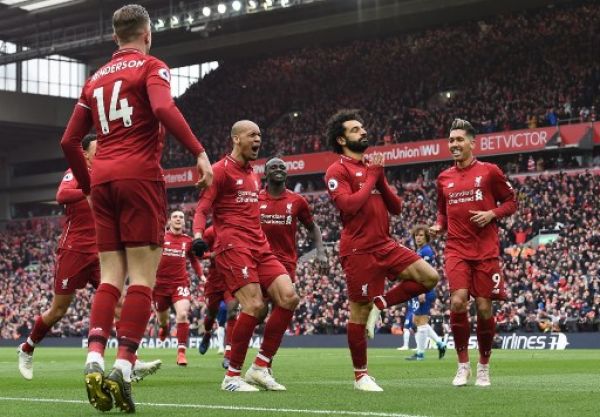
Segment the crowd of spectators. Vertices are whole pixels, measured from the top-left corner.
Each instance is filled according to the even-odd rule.
[[[600,331],[600,218],[597,213],[600,202],[600,176],[587,172],[575,175],[560,174],[532,176],[513,183],[519,202],[519,209],[516,214],[500,222],[500,240],[509,300],[497,306],[496,315],[499,331]],[[36,315],[48,307],[52,297],[52,275],[56,242],[60,232],[58,218],[25,220],[11,223],[0,234],[0,338],[15,339],[29,332]],[[300,228],[298,239],[299,252],[303,254],[296,274],[301,301],[289,334],[344,334],[348,317],[344,277],[337,253],[340,230],[339,216],[325,193],[314,193],[307,196],[328,248],[329,258],[329,273],[321,276],[312,265],[310,258],[311,244],[305,230]],[[403,197],[404,203],[402,214],[392,219],[391,231],[394,237],[408,246],[414,246],[408,231],[415,223],[431,223],[435,217],[435,183],[421,178],[409,187],[392,175],[392,183]],[[51,336],[82,336],[87,334],[88,316],[93,289],[79,291],[75,302],[65,318],[52,329]],[[444,277],[437,288],[438,296],[431,315],[440,331],[448,331],[449,304],[447,283]],[[204,310],[202,292],[203,282],[192,274],[193,280],[192,334],[197,334],[201,326]],[[400,334],[406,307],[400,306],[390,311],[378,331]],[[541,232],[548,232],[557,235],[555,240],[541,245],[527,243]],[[443,254],[444,239],[432,242],[438,256],[440,273],[443,269]],[[155,335],[156,324],[153,316],[148,329],[148,335]],[[187,204],[188,221],[192,216],[194,204]]]
[[[313,46],[276,55],[239,61],[225,61],[214,71],[188,89],[177,102],[214,161],[230,150],[229,128],[237,119],[255,120],[263,130],[263,155],[308,153],[327,150],[322,130],[327,117],[342,107],[361,108],[374,143],[383,144],[444,137],[453,117],[467,118],[482,132],[488,132],[555,125],[562,121],[596,121],[600,100],[600,68],[597,51],[600,39],[597,23],[600,19],[600,4],[591,0],[556,7],[517,12],[380,39],[360,40],[332,46]],[[165,167],[188,166],[193,162],[177,143],[170,140],[162,161]]]

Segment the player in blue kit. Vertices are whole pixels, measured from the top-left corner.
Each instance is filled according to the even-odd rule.
[[[424,359],[424,355],[429,337],[434,340],[437,346],[439,359],[444,357],[446,350],[446,345],[429,324],[429,315],[436,298],[436,291],[433,289],[425,293],[413,298],[407,302],[407,314],[405,322],[405,333],[412,325],[407,325],[406,320],[412,315],[412,323],[416,328],[416,332],[415,336],[417,347],[416,354],[405,359],[412,361]],[[435,254],[432,248],[429,244],[430,240],[430,235],[427,226],[423,225],[417,225],[412,229],[411,233],[417,249],[417,254],[435,268],[436,262]],[[408,347],[407,339],[405,336],[405,345],[402,347]]]

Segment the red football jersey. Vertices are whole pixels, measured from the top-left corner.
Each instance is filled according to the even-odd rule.
[[[212,210],[213,225],[219,241],[218,252],[236,247],[241,247],[261,251],[270,250],[266,237],[260,226],[260,216],[258,198],[260,187],[260,180],[250,165],[243,166],[229,155],[213,165],[213,183],[200,197],[194,218],[194,233],[199,232],[203,233],[206,223],[206,216]]]
[[[369,167],[362,162],[342,155],[339,161],[333,163],[328,169],[325,176],[328,191],[335,205],[340,211],[343,228],[340,241],[340,256],[370,253],[396,244],[390,235],[388,210],[394,214],[398,214],[401,208],[400,198],[391,191],[383,175],[382,168],[377,169]]]
[[[85,253],[97,253],[96,238],[94,219],[90,206],[85,196],[79,186],[70,168],[66,172],[59,186],[56,197],[57,202],[65,205],[65,218],[63,232],[59,240],[59,248]]]
[[[469,166],[463,169],[454,166],[444,171],[438,176],[437,183],[438,196],[437,203],[438,215],[437,222],[443,229],[447,229],[447,239],[445,251],[445,257],[452,256],[470,260],[479,260],[498,257],[499,253],[498,225],[494,220],[482,228],[469,220],[473,215],[468,210],[481,211],[493,210],[498,219],[513,214],[517,209],[517,204],[513,188],[501,170],[494,164],[474,160]]]
[[[296,244],[296,239],[297,223],[299,219],[306,227],[313,223],[313,218],[307,202],[303,197],[287,189],[278,197],[271,196],[266,189],[262,189],[259,194],[260,223],[275,256],[282,261],[295,263],[297,261]]]
[[[114,53],[111,61],[99,68],[86,82],[61,142],[66,156],[85,193],[89,192],[90,180],[82,166],[83,162],[79,142],[93,124],[97,134],[98,142],[91,182],[91,186],[116,180],[129,179],[164,181],[160,162],[164,141],[165,130],[161,123],[196,156],[204,150],[176,107],[170,94],[170,72],[165,63],[150,55],[146,55],[135,49],[121,49]]]
[[[202,266],[191,250],[192,244],[192,238],[185,234],[177,234],[167,231],[164,238],[163,250],[157,273],[156,286],[177,285],[189,286],[189,276],[186,268],[188,258],[197,275],[199,276],[203,275],[202,270]]]

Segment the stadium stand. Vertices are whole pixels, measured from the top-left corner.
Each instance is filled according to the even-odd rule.
[[[593,26],[600,18],[600,3],[588,2],[506,15],[382,39],[361,40],[337,46],[310,47],[278,55],[243,61],[228,61],[187,90],[177,102],[195,132],[203,141],[212,160],[216,160],[229,150],[228,127],[236,120],[250,118],[264,128],[262,155],[311,153],[326,150],[321,130],[326,118],[341,106],[353,106],[362,110],[375,143],[384,144],[445,137],[447,125],[457,116],[471,120],[481,133],[555,125],[559,123],[595,121],[600,103],[600,68],[593,63],[600,34]],[[164,151],[163,164],[166,168],[193,165],[192,161],[172,139]]]
[[[525,176],[514,182],[520,203],[519,212],[501,223],[500,234],[505,274],[509,291],[509,300],[496,312],[499,331],[562,331],[567,332],[600,331],[600,220],[596,212],[600,204],[600,175],[584,171],[576,175],[566,173]],[[36,315],[51,303],[54,254],[60,230],[59,217],[48,217],[10,222],[0,234],[0,302],[0,338],[16,339],[29,331]],[[298,286],[301,299],[290,334],[336,334],[345,332],[347,313],[344,281],[336,249],[340,229],[339,218],[325,193],[314,193],[307,196],[330,252],[328,275],[319,275],[309,261],[300,263],[298,269]],[[413,224],[433,220],[435,211],[435,184],[421,178],[409,187],[399,179],[393,179],[393,183],[404,198],[403,214],[393,219],[392,234],[407,245],[412,245],[408,231]],[[52,331],[50,337],[82,336],[86,335],[92,289],[80,291],[69,313]],[[431,316],[439,331],[447,331],[449,307],[446,280],[437,285],[438,297]],[[192,334],[197,333],[203,315],[202,284],[194,276],[192,291],[194,295],[191,322]],[[401,306],[386,317],[378,332],[400,334],[405,309]],[[558,235],[555,241],[537,246],[529,244],[543,230]],[[301,227],[298,243],[300,254],[310,250],[309,240]],[[442,260],[443,240],[433,242],[438,258]],[[155,317],[150,320],[147,335],[156,336]],[[188,219],[193,213],[188,209]]]

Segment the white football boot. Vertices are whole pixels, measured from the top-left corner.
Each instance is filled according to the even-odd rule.
[[[259,367],[252,365],[247,371],[245,375],[245,381],[251,384],[257,385],[262,387],[270,391],[286,391],[286,387],[276,381],[267,367]]]
[[[456,375],[452,383],[456,387],[466,386],[468,382],[471,375],[471,368],[469,363],[459,363]]]
[[[247,383],[239,376],[225,376],[225,377],[221,385],[221,389],[225,391],[238,392],[259,392],[260,390],[252,385]]]

